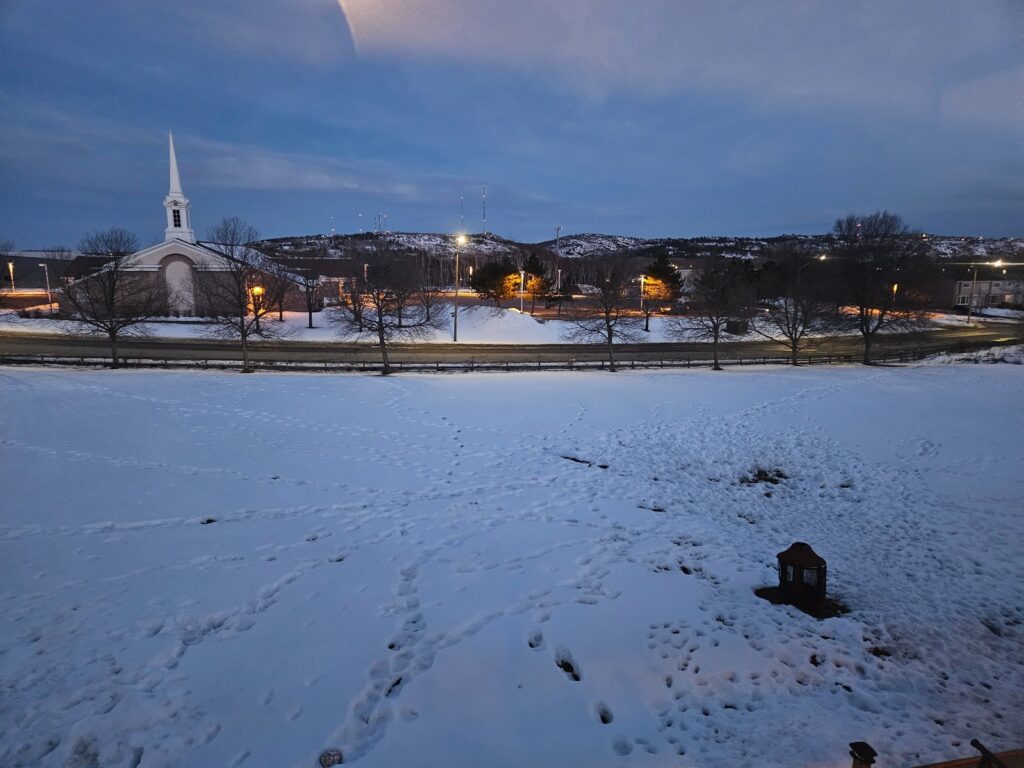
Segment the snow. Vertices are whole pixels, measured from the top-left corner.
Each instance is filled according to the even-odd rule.
[[[464,343],[487,344],[534,344],[567,343],[566,335],[570,328],[568,323],[559,319],[539,320],[514,308],[497,308],[483,304],[459,308],[459,340]],[[308,314],[304,312],[285,312],[282,338],[295,341],[326,342],[342,340],[336,328],[332,323],[328,312],[314,313],[314,329],[308,329]],[[6,333],[27,334],[66,333],[83,333],[82,326],[75,323],[45,319],[20,318],[10,312],[0,323],[0,330]],[[206,338],[210,336],[210,326],[190,318],[149,323],[145,330],[151,337],[168,338]],[[644,334],[640,341],[652,343],[674,341],[669,332],[671,321],[664,317],[654,316],[651,320],[651,331]],[[422,338],[396,339],[396,342],[423,343],[451,342],[452,336],[452,322],[449,310],[446,325]],[[759,338],[751,332],[744,337],[723,337],[723,341]],[[276,315],[270,321],[277,322]]]
[[[546,319],[536,318],[513,307],[498,308],[488,305],[470,305],[459,308],[459,342],[478,344],[554,344],[571,342],[567,335],[572,328],[567,321],[555,318]],[[342,340],[327,311],[314,313],[313,328],[308,328],[308,314],[304,312],[285,312],[283,325],[277,326],[283,340],[315,342],[336,342]],[[681,341],[707,341],[699,332],[698,320],[682,316],[653,315],[650,319],[650,331],[640,334],[639,343],[659,343]],[[12,312],[0,313],[0,331],[11,334],[84,333],[83,326],[72,322],[42,318],[22,318]],[[192,318],[169,318],[145,325],[145,333],[156,338],[210,338],[211,325]],[[420,338],[396,338],[396,342],[419,343],[446,343],[452,340],[452,317],[449,308],[445,325]],[[950,313],[933,313],[929,319],[930,328],[964,327],[967,323],[967,316]],[[1014,324],[1020,322],[1021,313],[1010,310],[989,310],[992,316],[974,317],[974,322]],[[757,341],[765,339],[752,329],[741,335],[723,334],[721,341]],[[695,332],[689,336],[675,337],[674,331],[688,326]],[[883,334],[904,332],[902,328],[887,326],[882,329]],[[273,323],[278,323],[276,314],[269,319]],[[369,336],[361,340],[372,342]]]
[[[314,766],[321,749],[339,748],[349,762],[370,766],[848,765],[847,742],[867,739],[892,766],[967,755],[972,736],[996,750],[1018,746],[1024,727],[1022,448],[1024,377],[1015,365],[924,365],[911,368],[758,368],[727,371],[360,376],[0,369],[0,482],[5,499],[0,527],[0,765],[15,766]],[[753,588],[775,581],[775,554],[797,539],[809,542],[829,563],[829,592],[851,607],[847,616],[820,621],[754,597]],[[773,486],[739,483],[757,467],[782,470],[789,478]]]

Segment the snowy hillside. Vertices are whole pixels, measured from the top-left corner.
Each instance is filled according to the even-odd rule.
[[[825,252],[832,250],[835,245],[829,236],[804,235],[767,238],[743,237],[657,238],[653,239],[589,233],[562,236],[558,241],[548,240],[536,243],[521,243],[492,234],[471,234],[463,252],[469,255],[503,257],[534,249],[560,252],[564,258],[583,258],[605,253],[630,254],[650,257],[662,252],[671,257],[696,258],[719,254],[736,257],[754,257],[774,243],[796,237],[810,246]],[[1015,260],[1024,256],[1024,240],[1008,238],[988,238],[928,235],[928,242],[937,257],[958,261],[1009,259]],[[350,235],[318,235],[278,238],[261,242],[263,246],[289,256],[339,256],[348,251],[376,247],[378,235],[370,233]],[[382,236],[392,248],[421,250],[433,253],[451,255],[454,251],[454,237],[448,234],[392,232]]]
[[[1020,365],[966,365],[895,368],[740,369],[729,372],[370,376],[3,370],[0,379],[0,484],[5,492],[0,532],[0,764],[7,768],[312,767],[327,747],[362,767],[848,766],[848,741],[867,740],[881,753],[879,765],[911,765],[968,754],[974,736],[996,750],[1017,746],[1024,727],[1021,444],[1024,379]],[[796,540],[808,541],[828,561],[829,591],[851,610],[825,622],[756,598],[753,589],[776,580],[775,554]],[[754,482],[761,468],[777,482]]]
[[[453,235],[434,233],[415,233],[390,232],[380,235],[369,233],[350,235],[320,235],[280,238],[260,242],[260,246],[292,257],[303,256],[340,256],[347,251],[376,248],[383,240],[392,250],[413,249],[438,254],[453,255],[455,248],[455,240]],[[468,234],[468,242],[462,249],[463,254],[498,257],[510,256],[525,246],[493,234]]]

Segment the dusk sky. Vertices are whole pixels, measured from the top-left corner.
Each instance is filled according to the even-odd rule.
[[[185,193],[190,196],[197,235],[228,214],[242,216],[266,236],[355,231],[383,211],[394,230],[454,232],[459,228],[459,196],[465,196],[466,229],[480,231],[480,187],[488,191],[488,230],[519,240],[545,240],[555,233],[596,232],[644,236],[755,235],[827,232],[836,216],[885,208],[901,214],[913,228],[942,234],[1024,235],[1024,45],[1024,6],[1014,0],[787,2],[651,0],[210,0],[70,2],[66,0],[0,0],[0,235],[23,249],[75,244],[87,230],[126,225],[147,245],[162,238],[167,183],[167,130],[173,128]]]

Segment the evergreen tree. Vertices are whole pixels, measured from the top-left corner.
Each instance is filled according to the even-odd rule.
[[[494,301],[495,305],[500,308],[502,301],[513,296],[518,286],[518,272],[510,260],[506,259],[500,262],[489,262],[476,269],[469,282],[469,287],[484,299]]]
[[[668,256],[662,252],[647,268],[642,279],[641,288],[642,309],[645,317],[644,331],[649,331],[649,324],[650,316],[657,311],[660,305],[666,303],[673,303],[680,297],[682,290],[682,278],[674,266],[668,262]]]
[[[533,315],[538,298],[542,301],[546,301],[553,289],[552,281],[547,277],[545,268],[535,253],[531,253],[524,265],[523,270],[526,276],[526,291],[531,300],[531,307],[530,314]]]

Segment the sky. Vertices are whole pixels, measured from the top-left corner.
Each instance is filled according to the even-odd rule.
[[[225,216],[240,215],[267,237],[371,229],[382,212],[390,230],[452,232],[482,230],[481,191],[487,187],[487,231],[528,242],[581,231],[641,236],[763,235],[827,232],[837,216],[891,209],[918,230],[942,234],[1024,236],[1024,7],[1013,0],[776,0],[557,0],[103,0],[0,0],[0,237],[24,249],[76,244],[87,231],[125,225],[146,245],[163,239],[168,130],[173,129],[182,178],[198,236]]]

